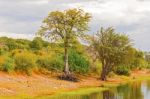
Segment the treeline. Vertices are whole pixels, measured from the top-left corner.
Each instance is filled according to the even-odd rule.
[[[51,72],[55,72],[59,73],[63,72],[64,68],[64,51],[63,47],[64,47],[63,43],[51,43],[43,40],[39,37],[34,38],[32,41],[28,40],[20,39],[14,39],[5,37],[1,37],[0,40],[0,70],[3,71],[10,73],[17,72],[24,73],[30,75],[34,72],[37,73],[45,73],[49,71]],[[79,41],[75,40],[73,42],[73,46],[69,46],[69,60],[70,72],[80,74],[89,74],[91,73],[96,75],[100,75],[102,71],[102,63],[97,57],[96,53],[94,53],[93,47],[84,45],[82,45]],[[130,74],[130,70],[135,69],[149,68],[149,64],[148,63],[144,58],[144,53],[140,51],[137,51],[135,48],[131,47],[128,50],[128,52],[124,58],[124,60],[119,64],[112,69],[110,75],[112,72],[121,75],[128,75]]]
[[[32,41],[28,40],[20,39],[14,39],[5,37],[1,37],[0,40],[0,70],[3,71],[10,72],[8,73],[15,72],[20,72],[25,73],[30,75],[33,72],[39,72],[54,71],[59,73],[63,71],[64,65],[64,58],[63,51],[64,53],[63,46],[64,46],[63,43],[58,43],[60,44],[54,43],[50,43],[46,41],[43,40],[39,37],[34,38]],[[70,71],[72,71],[81,74],[81,73],[85,74],[89,72],[90,67],[87,53],[83,52],[85,51],[83,50],[87,48],[79,43],[81,42],[73,40],[74,46],[71,46],[69,50],[69,57]]]
[[[25,73],[31,75],[33,72],[38,73],[53,72],[64,73],[59,78],[69,80],[75,79],[77,78],[71,75],[76,74],[88,74],[93,73],[91,74],[101,75],[101,80],[107,80],[107,76],[115,74],[122,75],[130,75],[130,71],[133,69],[149,68],[149,61],[144,59],[144,53],[134,48],[132,43],[129,37],[124,34],[116,32],[112,27],[104,28],[100,28],[93,36],[86,34],[89,29],[88,24],[91,18],[90,14],[85,12],[81,9],[70,9],[63,11],[54,11],[49,13],[48,17],[45,18],[41,27],[37,34],[38,36],[33,39],[32,41],[23,39],[15,39],[4,37],[0,37],[0,70],[5,71],[10,73],[13,72],[18,72]],[[48,42],[42,39],[41,37],[52,40]],[[87,43],[86,45],[82,44],[84,39]]]

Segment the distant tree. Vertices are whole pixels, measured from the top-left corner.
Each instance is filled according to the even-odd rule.
[[[144,59],[148,62],[146,63],[150,64],[150,52],[145,52],[144,55],[145,56]]]
[[[134,54],[134,59],[131,63],[131,69],[136,69],[134,68],[138,69],[139,67],[139,69],[145,67],[146,67],[146,60],[144,58],[144,53],[141,51],[136,50]]]
[[[31,43],[30,45],[31,47],[32,48],[36,50],[38,50],[42,49],[43,45],[43,41],[42,38],[38,37],[35,37]]]
[[[131,46],[129,38],[126,35],[122,34],[116,33],[113,28],[110,27],[106,29],[102,28],[97,32],[96,37],[94,37],[92,41],[93,41],[92,44],[93,48],[96,53],[98,58],[102,63],[102,67],[101,80],[105,81],[106,79],[107,74],[111,71],[113,70],[114,66],[116,66],[121,63],[124,59],[124,55],[128,52],[128,48]]]
[[[144,53],[143,52],[136,49],[132,47],[130,47],[127,52],[125,56],[124,54],[124,59],[122,63],[123,66],[124,64],[127,68],[132,69],[137,69],[143,67],[144,67],[144,64],[146,67],[146,60],[144,58]]]
[[[15,39],[4,37],[0,37],[0,42],[2,45],[0,46],[4,46],[4,44],[6,48],[7,47],[9,51],[16,49],[29,49],[29,47],[30,49],[29,44],[31,41],[23,39]]]
[[[41,29],[38,34],[47,38],[50,38],[54,40],[52,41],[63,41],[64,45],[64,55],[65,65],[64,72],[66,76],[70,75],[69,67],[68,62],[68,49],[73,39],[77,39],[78,37],[82,38],[85,37],[85,31],[89,30],[88,29],[88,22],[90,21],[91,15],[90,17],[89,13],[85,13],[83,10],[79,9],[68,9],[70,10],[60,11],[54,11],[49,13],[48,17],[45,18],[43,22],[44,23],[41,27]]]

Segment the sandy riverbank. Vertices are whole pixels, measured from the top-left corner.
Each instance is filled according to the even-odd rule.
[[[68,91],[84,87],[90,87],[103,86],[106,84],[117,84],[115,85],[122,83],[133,80],[140,79],[144,79],[150,78],[150,74],[149,70],[135,70],[137,71],[133,71],[129,77],[123,76],[115,76],[107,79],[109,80],[105,82],[98,79],[98,76],[80,76],[80,80],[81,79],[79,82],[71,82],[67,81],[59,80],[54,76],[51,76],[39,74],[33,74],[32,76],[28,76],[15,74],[9,74],[2,72],[0,72],[0,96],[13,96],[22,95],[36,96],[49,95],[53,94],[57,92],[64,91]]]

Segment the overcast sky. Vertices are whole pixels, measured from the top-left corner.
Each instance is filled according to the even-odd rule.
[[[95,33],[99,28],[103,26],[104,27],[113,26],[118,32],[122,32],[127,34],[132,39],[134,43],[136,48],[143,50],[148,51],[150,50],[150,0],[0,0],[0,36],[7,36],[17,38],[33,38],[35,34],[39,28],[44,17],[46,17],[49,12],[51,11],[68,9],[69,8],[77,8],[79,7],[92,14],[93,17],[90,23],[90,33]]]

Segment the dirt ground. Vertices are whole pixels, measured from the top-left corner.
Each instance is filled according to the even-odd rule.
[[[67,81],[59,80],[55,77],[39,74],[34,74],[31,76],[27,76],[19,74],[9,74],[2,72],[0,72],[0,96],[18,95],[22,94],[26,94],[34,96],[41,95],[50,95],[56,92],[64,90],[71,90],[83,87],[88,87],[101,86],[105,83],[121,83],[127,79],[130,79],[145,76],[150,76],[150,74],[149,70],[144,70],[138,71],[140,70],[136,70],[132,72],[130,77],[115,76],[115,77],[108,78],[108,81],[104,82],[99,80],[98,77],[88,76],[83,76],[79,78],[82,79],[78,82],[71,82]]]

